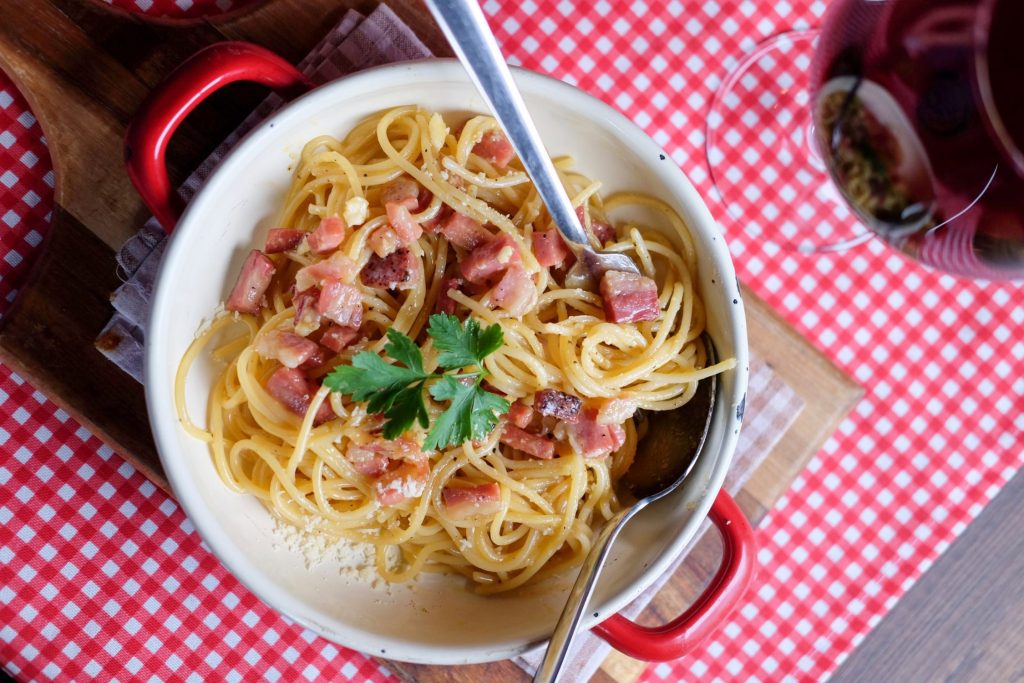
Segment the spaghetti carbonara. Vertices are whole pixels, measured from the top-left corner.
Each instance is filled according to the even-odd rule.
[[[592,534],[621,506],[612,485],[630,464],[643,431],[643,412],[670,410],[690,400],[699,379],[733,366],[732,359],[706,368],[700,336],[706,319],[695,285],[697,262],[691,237],[679,216],[664,202],[639,194],[599,195],[600,184],[573,171],[571,158],[554,161],[595,247],[629,253],[644,274],[606,273],[597,281],[580,271],[494,119],[480,116],[458,121],[408,105],[361,121],[343,140],[323,135],[308,142],[297,161],[291,186],[262,249],[252,249],[220,316],[190,346],[178,370],[176,400],[182,425],[209,445],[218,474],[231,489],[258,497],[278,519],[337,538],[376,545],[378,572],[389,581],[406,581],[422,571],[459,572],[485,594],[509,590],[579,564],[590,548]],[[326,375],[364,351],[383,355],[390,328],[418,344],[426,373],[438,368],[438,352],[427,332],[431,316],[440,313],[501,327],[502,344],[482,361],[483,388],[502,397],[510,406],[490,432],[437,450],[423,451],[427,428],[418,422],[397,438],[383,438],[381,415],[323,383]],[[210,393],[206,427],[196,426],[185,410],[184,387],[191,362],[206,352],[226,364]],[[673,235],[640,225],[608,222],[616,210],[637,203],[660,216]],[[427,416],[434,421],[446,405],[427,397]]]

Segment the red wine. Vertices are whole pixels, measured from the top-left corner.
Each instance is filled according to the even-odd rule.
[[[1024,67],[1024,0],[838,0],[828,12],[816,54],[812,75],[815,128],[819,151],[834,181],[863,223],[890,244],[925,264],[965,276],[989,278],[1024,278],[1024,94],[1020,85]]]

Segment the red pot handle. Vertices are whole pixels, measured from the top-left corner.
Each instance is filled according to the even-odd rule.
[[[125,158],[129,177],[146,204],[167,233],[171,232],[181,214],[183,202],[170,183],[165,162],[165,154],[169,140],[182,121],[200,102],[225,85],[242,80],[253,81],[277,89],[283,89],[286,96],[295,96],[313,87],[312,83],[292,65],[269,50],[250,43],[234,41],[211,45],[192,56],[167,77],[147,99],[128,126],[125,139]]]
[[[642,626],[618,614],[612,616],[592,629],[620,652],[638,659],[660,661],[677,659],[691,653],[730,614],[744,595],[754,577],[756,566],[756,551],[753,531],[745,515],[729,494],[723,490],[719,492],[710,510],[709,517],[721,535],[723,543],[723,559],[718,571],[703,593],[687,611],[669,623],[655,627]]]

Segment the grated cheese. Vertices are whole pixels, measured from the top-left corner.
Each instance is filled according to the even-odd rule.
[[[366,220],[368,215],[368,201],[363,197],[351,197],[345,203],[343,218],[348,226],[355,226],[363,224]]]
[[[435,112],[431,117],[428,124],[428,128],[431,146],[436,150],[440,150],[444,144],[446,138],[450,129],[445,124],[441,116]]]
[[[367,584],[375,589],[388,586],[375,569],[375,545],[333,538],[319,529],[316,520],[311,520],[302,528],[284,521],[275,519],[273,531],[286,551],[302,557],[306,569],[311,570],[325,564],[335,565],[339,574],[349,583]]]

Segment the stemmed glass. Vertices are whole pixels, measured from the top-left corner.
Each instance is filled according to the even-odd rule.
[[[803,253],[841,251],[875,237],[930,267],[965,276],[992,279],[1024,278],[1024,97],[1019,96],[1019,74],[1024,73],[1024,52],[1015,43],[1024,24],[1024,3],[1019,0],[835,0],[820,30],[787,31],[762,43],[731,72],[715,94],[708,117],[706,143],[712,178],[732,221],[755,238]]]

